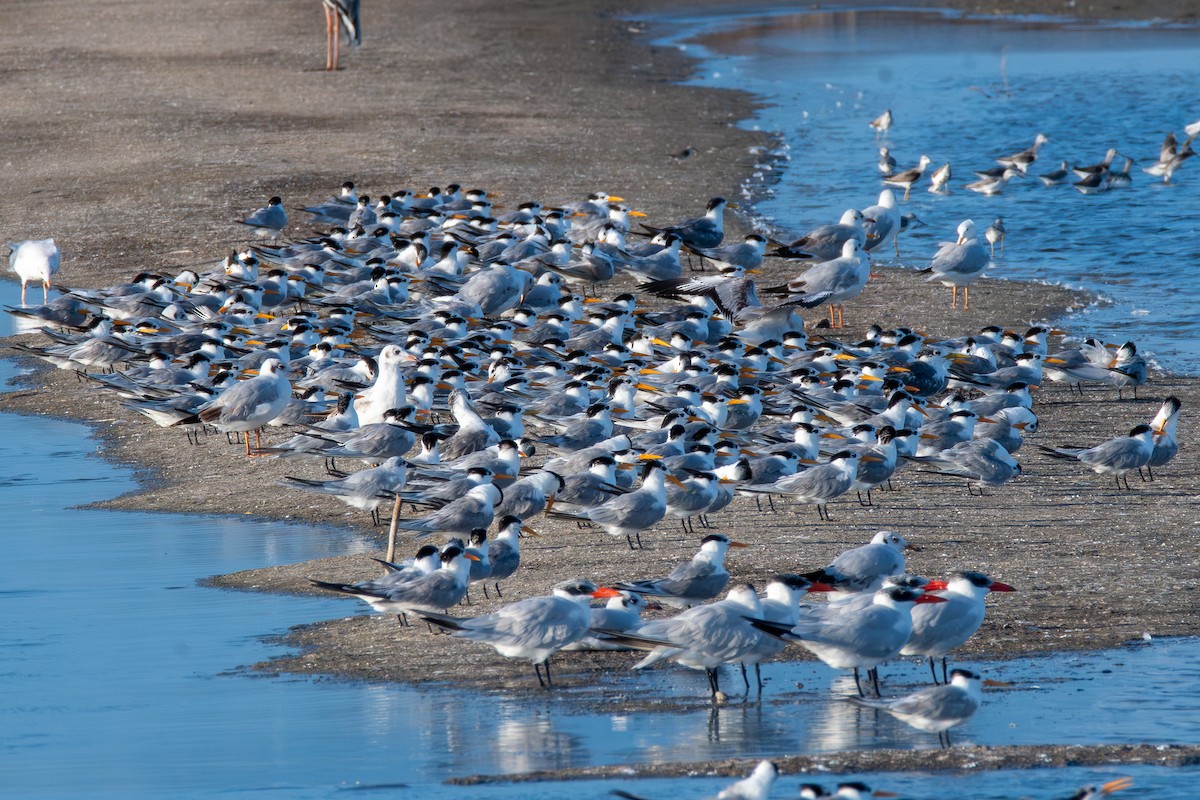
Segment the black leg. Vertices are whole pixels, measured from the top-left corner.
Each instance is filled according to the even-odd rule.
[[[942,671],[943,683],[948,684],[948,670],[947,659],[944,655],[942,658]]]
[[[857,691],[860,697],[866,697],[862,689],[860,679],[859,669],[856,666],[854,669],[854,677]]]
[[[928,659],[928,663],[930,668],[933,681],[935,685],[939,685],[939,681],[935,665],[934,659],[931,655]]]

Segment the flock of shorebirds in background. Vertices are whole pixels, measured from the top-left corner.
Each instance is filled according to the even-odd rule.
[[[1056,169],[1035,176],[1046,187],[1069,183],[1082,194],[1096,194],[1132,185],[1131,170],[1136,162],[1134,158],[1122,154],[1115,148],[1109,148],[1101,162],[1085,165],[1062,160]],[[1043,146],[1051,141],[1046,135],[1038,132],[1030,148],[993,159],[998,166],[972,171],[975,180],[964,185],[965,189],[985,195],[1000,194],[1010,180],[1028,178]],[[1163,141],[1156,161],[1142,170],[1147,174],[1161,178],[1163,183],[1170,183],[1175,173],[1187,160],[1197,154],[1191,144],[1200,133],[1200,119],[1185,126],[1184,141],[1180,143],[1174,132],[1169,132]],[[878,168],[886,185],[904,189],[904,200],[908,199],[912,188],[921,181],[933,161],[928,155],[921,155],[916,167],[898,170],[896,160],[887,146],[879,149]],[[935,194],[950,194],[949,183],[952,178],[951,164],[947,161],[930,173],[928,191]],[[877,138],[885,139],[893,125],[894,118],[890,109],[868,124],[876,131]],[[1119,156],[1124,162],[1120,168],[1114,162]]]

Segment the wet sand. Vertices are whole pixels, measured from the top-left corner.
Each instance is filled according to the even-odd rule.
[[[144,269],[164,270],[218,259],[242,236],[232,221],[277,193],[292,207],[318,199],[349,177],[370,193],[457,182],[488,187],[511,206],[531,197],[558,204],[600,189],[623,195],[658,223],[697,213],[711,194],[735,197],[769,137],[733,127],[754,105],[745,95],[675,85],[690,69],[676,50],[648,46],[648,30],[616,16],[679,4],[606,2],[494,4],[478,1],[367,6],[365,48],[346,57],[340,73],[324,73],[321,9],[303,0],[257,5],[212,0],[99,4],[65,0],[39,4],[4,3],[16,23],[0,33],[0,90],[10,142],[1,176],[3,228],[10,239],[56,236],[64,252],[62,282],[75,286],[106,286]],[[953,481],[910,471],[869,510],[843,501],[831,506],[835,522],[821,524],[810,507],[760,513],[745,499],[716,519],[720,527],[756,545],[730,559],[736,578],[758,581],[776,571],[816,566],[882,528],[895,528],[926,549],[909,560],[912,570],[932,576],[961,568],[981,569],[1021,590],[994,603],[987,627],[960,658],[1110,646],[1139,637],[1200,634],[1194,610],[1195,564],[1186,546],[1197,519],[1193,441],[1198,382],[1156,374],[1139,401],[1117,402],[1112,392],[1092,392],[1081,400],[1051,386],[1038,395],[1042,432],[1030,440],[1056,444],[1096,442],[1146,420],[1169,393],[1184,400],[1181,456],[1154,481],[1117,494],[1105,479],[1022,450],[1027,477],[979,499]],[[110,507],[253,515],[342,525],[378,539],[364,515],[275,485],[284,474],[320,477],[312,466],[245,459],[219,435],[185,447],[181,434],[155,429],[61,371],[35,373],[28,387],[0,398],[0,409],[96,421],[105,457],[136,465],[143,490],[105,504]],[[348,599],[345,618],[299,629],[287,637],[302,653],[258,668],[376,680],[423,681],[427,675],[492,691],[532,691],[528,665],[510,663],[489,650],[363,615]],[[917,327],[934,335],[957,334],[993,323],[1021,329],[1086,301],[1062,289],[989,281],[979,283],[971,313],[949,313],[944,294],[904,270],[885,270],[846,314],[857,337],[870,322]],[[693,549],[697,537],[666,524],[649,534],[643,554],[593,531],[537,521],[543,537],[526,543],[526,565],[507,589],[506,599],[531,596],[576,573],[602,581],[657,575]],[[354,557],[215,577],[216,586],[287,592],[309,592],[308,579],[354,580],[375,574],[367,557]],[[1188,3],[1080,4],[1074,11],[1099,16],[1192,18]],[[594,660],[564,658],[556,673],[566,687],[631,663],[628,654]],[[1040,2],[961,6],[978,11],[1048,11]],[[687,145],[698,154],[681,162],[668,156]]]

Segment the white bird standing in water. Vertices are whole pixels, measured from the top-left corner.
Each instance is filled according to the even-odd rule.
[[[42,282],[44,293],[44,303],[48,301],[48,295],[51,279],[58,271],[60,266],[60,253],[53,238],[39,240],[27,240],[10,244],[10,268],[20,277],[22,286],[21,305],[26,305],[26,287],[29,282],[36,280]]]

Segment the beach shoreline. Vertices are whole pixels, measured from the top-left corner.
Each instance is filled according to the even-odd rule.
[[[757,101],[740,93],[680,85],[694,67],[678,51],[649,44],[651,32],[625,21],[683,3],[537,2],[502,8],[477,0],[447,6],[432,1],[368,10],[367,44],[335,75],[320,72],[319,10],[292,0],[258,10],[223,0],[92,7],[82,0],[24,9],[0,56],[10,126],[21,134],[0,181],[5,191],[4,227],[14,239],[55,235],[64,251],[63,282],[82,287],[112,284],[144,269],[165,270],[218,260],[237,238],[232,220],[276,193],[296,205],[317,200],[349,177],[371,193],[458,181],[488,187],[513,204],[531,197],[566,203],[599,188],[618,193],[659,223],[697,213],[711,194],[737,196],[771,136],[737,127]],[[872,510],[834,504],[835,523],[819,523],[808,508],[785,520],[741,506],[721,518],[722,530],[751,537],[756,548],[730,561],[735,577],[760,582],[779,566],[771,554],[789,552],[788,568],[818,565],[883,528],[895,528],[926,549],[909,563],[927,576],[962,568],[981,569],[1021,590],[994,604],[985,632],[959,658],[1112,647],[1142,637],[1196,635],[1194,565],[1176,549],[1194,530],[1196,458],[1187,446],[1157,482],[1117,495],[1103,479],[1023,451],[1031,475],[982,499],[943,478],[913,475]],[[275,485],[285,473],[319,478],[319,466],[245,459],[218,436],[184,447],[179,432],[158,430],[60,371],[40,368],[0,399],[0,410],[87,420],[96,426],[101,455],[136,468],[139,490],[100,505],[107,508],[241,514],[345,527],[380,541],[364,515]],[[531,693],[528,665],[504,660],[490,650],[363,615],[347,600],[347,617],[293,630],[282,640],[300,651],[254,669],[417,684],[449,662],[465,672],[455,682],[484,691]],[[959,334],[992,323],[1016,327],[1057,318],[1086,299],[1064,288],[980,281],[969,313],[950,313],[943,295],[909,270],[886,269],[847,310],[852,327],[908,325],[939,335]],[[512,598],[536,595],[574,571],[601,581],[650,576],[674,563],[699,537],[662,526],[630,565],[621,542],[540,520]],[[1118,402],[1105,391],[1075,401],[1055,386],[1042,390],[1038,411],[1056,441],[1091,441],[1147,419],[1169,393],[1195,409],[1200,381],[1159,374],[1138,401]],[[376,574],[366,555],[214,576],[214,587],[308,593],[310,578],[351,581]],[[1079,3],[1075,13],[1102,18],[1195,20],[1190,4],[1158,2],[1128,10],[1118,2]],[[567,660],[558,673],[567,686],[584,684],[600,671],[628,668],[629,655],[610,655],[584,666]],[[1043,3],[936,3],[975,13],[1047,13]],[[1155,577],[1154,585],[1116,592],[1117,569]],[[669,155],[693,146],[698,156],[678,161]],[[65,12],[92,24],[58,25]],[[56,109],[53,125],[42,119],[46,105]],[[1181,440],[1195,432],[1185,413]]]

